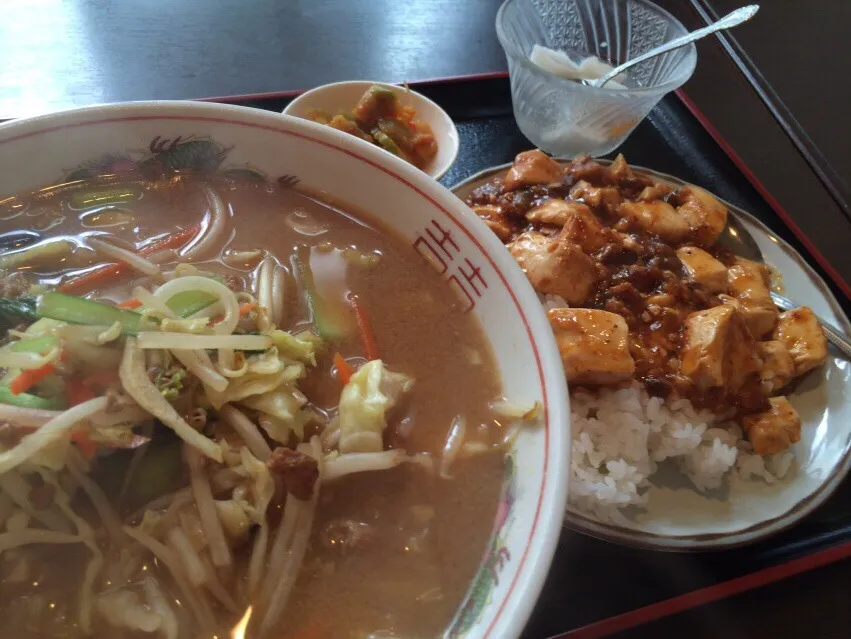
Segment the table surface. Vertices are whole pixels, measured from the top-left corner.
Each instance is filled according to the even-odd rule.
[[[798,0],[773,0],[764,3],[758,19],[733,33],[757,68],[760,76],[776,95],[782,110],[788,110],[793,125],[799,125],[803,135],[811,140],[835,171],[847,194],[851,192],[851,138],[844,130],[844,116],[851,105],[851,83],[843,81],[847,61],[851,55],[851,40],[847,36],[848,29],[840,26],[851,25],[851,3],[820,0],[805,3]],[[708,0],[719,15],[730,11],[742,4],[741,0]]]
[[[150,0],[107,2],[98,0],[31,0],[4,3],[0,32],[0,117],[18,117],[89,104],[127,100],[193,98],[294,90],[343,79],[407,81],[505,70],[505,61],[492,28],[499,0],[371,0],[362,3],[345,0]],[[851,108],[851,90],[842,73],[851,45],[843,28],[851,17],[851,2],[771,0],[752,24],[741,27],[735,35],[790,112],[840,176],[851,174],[848,133],[835,127]],[[685,90],[765,186],[821,250],[836,256],[832,264],[840,276],[851,281],[851,226],[840,208],[715,38],[699,43],[700,63]],[[847,625],[851,612],[837,593],[847,589],[851,566],[847,561],[760,590],[667,619],[630,632],[627,636],[742,636],[833,636]],[[701,25],[698,14],[683,0],[657,0],[693,29]],[[707,0],[721,14],[741,3],[734,0]],[[802,623],[802,609],[813,623]]]

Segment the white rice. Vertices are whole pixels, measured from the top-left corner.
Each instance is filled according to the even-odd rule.
[[[627,507],[646,505],[652,477],[662,463],[673,464],[701,492],[718,489],[729,474],[735,473],[742,479],[773,483],[788,475],[795,458],[789,450],[766,458],[755,454],[737,424],[721,421],[709,410],[696,410],[688,400],[679,398],[668,400],[650,396],[640,384],[636,382],[623,388],[601,388],[595,392],[580,390],[571,392],[572,443],[570,505],[605,521],[625,523],[621,510]],[[548,295],[540,297],[545,310],[568,306],[559,296]]]

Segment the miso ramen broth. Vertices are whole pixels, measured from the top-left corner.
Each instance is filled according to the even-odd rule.
[[[0,229],[0,316],[4,337],[0,357],[0,636],[38,637],[291,638],[436,637],[444,633],[461,604],[488,543],[502,486],[505,446],[534,413],[506,404],[490,347],[476,319],[414,249],[349,207],[291,187],[248,178],[177,175],[155,180],[111,177],[59,186],[4,201]]]

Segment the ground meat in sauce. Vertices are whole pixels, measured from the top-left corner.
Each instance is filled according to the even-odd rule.
[[[674,392],[689,399],[696,405],[720,414],[734,408],[741,414],[767,409],[768,401],[760,391],[760,379],[755,375],[732,397],[722,388],[699,390],[680,370],[680,353],[683,343],[683,323],[690,313],[713,307],[721,303],[718,297],[686,279],[682,263],[676,253],[677,245],[635,227],[629,220],[613,215],[612,210],[601,203],[596,207],[587,202],[602,223],[612,229],[613,238],[594,254],[598,275],[596,284],[585,302],[574,306],[605,310],[623,316],[629,328],[629,348],[636,364],[635,379],[640,380],[651,395],[667,397]],[[623,200],[637,200],[644,189],[655,185],[649,178],[633,175],[627,164],[607,167],[585,156],[574,160],[566,167],[562,181],[554,184],[524,186],[507,192],[500,177],[473,190],[467,201],[470,206],[487,205],[497,206],[512,230],[506,244],[525,231],[537,231],[546,235],[552,235],[561,230],[531,223],[524,217],[528,211],[552,198],[569,200],[571,187],[583,180],[593,187],[616,187]],[[726,266],[731,264],[735,257],[721,248],[712,248],[708,251]],[[678,193],[656,188],[663,201],[676,205]]]
[[[301,500],[309,500],[312,494],[314,486],[319,476],[319,471],[317,462],[313,457],[285,447],[279,447],[273,450],[267,462],[267,466],[272,473],[280,477],[289,493]]]

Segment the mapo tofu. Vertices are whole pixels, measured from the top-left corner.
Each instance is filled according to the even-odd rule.
[[[688,185],[677,188],[634,172],[621,155],[608,167],[583,155],[562,165],[537,150],[521,153],[504,178],[498,177],[475,189],[467,200],[506,244],[538,293],[570,308],[552,308],[548,314],[571,386],[612,386],[639,381],[651,395],[666,398],[681,397],[720,416],[731,416],[742,426],[757,455],[783,451],[800,438],[800,418],[783,395],[794,379],[825,363],[828,348],[818,321],[808,307],[780,314],[771,300],[769,270],[763,265],[732,255],[716,243],[727,223],[727,207],[704,189]]]

